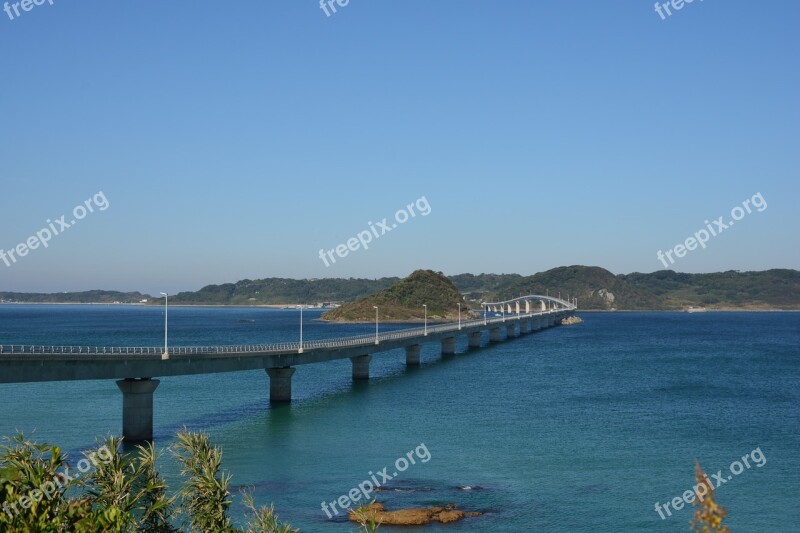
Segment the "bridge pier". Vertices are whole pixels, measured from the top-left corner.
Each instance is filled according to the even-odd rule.
[[[482,333],[479,331],[468,334],[470,335],[468,336],[469,344],[469,348],[481,348],[481,339]]]
[[[406,366],[420,366],[420,361],[421,345],[417,344],[415,345],[407,346],[405,347],[406,355]]]
[[[291,402],[292,380],[292,375],[295,373],[296,369],[292,367],[285,367],[283,368],[267,368],[266,371],[269,377],[270,385],[270,402]]]
[[[535,331],[541,329],[541,320],[540,318],[536,318],[532,320],[532,330]]]
[[[121,380],[116,382],[123,395],[123,426],[122,433],[126,442],[132,443],[152,441],[153,437],[153,393],[161,381],[148,378],[135,379],[130,378]]]
[[[490,343],[494,343],[501,342],[503,339],[501,335],[501,329],[498,325],[498,327],[494,327],[490,328],[489,333],[490,331]]]
[[[455,353],[456,339],[457,338],[453,337],[442,338],[441,343],[442,346],[441,351],[442,355],[454,355]]]
[[[511,322],[506,325],[507,334],[507,338],[512,338],[517,337],[516,328],[516,324],[515,322]]]
[[[528,319],[524,319],[520,321],[520,332],[519,330],[520,335],[524,335],[529,333],[530,329],[530,323]]]
[[[369,367],[372,357],[371,355],[354,356],[350,358],[352,365],[352,380],[369,380]]]

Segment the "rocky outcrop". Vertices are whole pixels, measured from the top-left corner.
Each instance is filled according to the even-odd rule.
[[[579,317],[575,316],[571,316],[560,320],[560,324],[563,325],[572,325],[581,323],[584,321]]]
[[[613,303],[616,299],[614,294],[613,293],[606,289],[602,289],[598,291],[597,290],[597,295],[602,298],[606,300],[605,301],[609,303]]]
[[[421,525],[437,522],[444,524],[458,521],[466,517],[480,516],[481,512],[467,512],[456,509],[455,504],[447,504],[443,507],[417,508],[390,511],[386,511],[382,504],[375,502],[364,508],[364,515],[368,520],[373,519],[381,525],[400,525],[404,526]],[[349,514],[349,519],[354,522],[359,522],[358,516],[352,510]]]

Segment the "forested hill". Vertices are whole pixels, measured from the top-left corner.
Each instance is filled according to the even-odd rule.
[[[478,307],[481,301],[490,301],[534,293],[577,297],[580,309],[655,310],[681,309],[691,306],[702,306],[711,309],[783,309],[800,310],[800,273],[796,270],[778,269],[756,272],[731,271],[705,274],[690,274],[665,271],[616,275],[600,267],[576,265],[556,268],[529,276],[514,274],[461,274],[447,277],[469,303]],[[180,293],[170,297],[170,304],[207,305],[248,305],[309,304],[329,302],[351,302],[380,292],[398,282],[401,278],[390,277],[375,279],[343,279],[329,278],[305,280],[270,278],[207,286],[197,291]],[[163,304],[163,299],[136,292],[96,291],[44,294],[9,292],[0,292],[0,303],[137,303],[147,298],[149,304]]]
[[[95,290],[81,292],[41,293],[0,292],[0,303],[138,303],[145,299],[149,299],[148,295],[137,292],[126,292]]]

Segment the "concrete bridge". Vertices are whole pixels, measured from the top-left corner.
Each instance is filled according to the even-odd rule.
[[[392,332],[308,342],[221,346],[177,346],[164,353],[164,347],[111,347],[0,345],[0,383],[12,383],[115,379],[123,395],[123,435],[127,442],[150,441],[153,433],[153,394],[160,382],[157,377],[265,369],[269,377],[270,402],[287,402],[291,400],[292,377],[296,366],[348,358],[352,361],[352,379],[369,380],[369,366],[374,354],[405,348],[407,366],[419,366],[421,347],[424,343],[439,342],[443,356],[454,355],[457,336],[467,336],[470,349],[480,348],[483,332],[488,331],[489,343],[496,343],[559,324],[562,319],[573,314],[577,307],[572,303],[548,296],[531,295],[503,302],[484,304],[484,317],[479,319],[405,329]]]

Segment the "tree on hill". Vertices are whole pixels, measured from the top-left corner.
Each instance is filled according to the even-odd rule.
[[[374,320],[375,313],[374,306],[379,308],[380,319],[386,321],[414,321],[423,319],[425,313],[423,305],[427,305],[428,318],[432,320],[455,320],[458,315],[458,304],[461,304],[461,318],[472,318],[474,314],[458,289],[443,273],[429,270],[417,270],[406,278],[375,294],[344,305],[336,309],[327,312],[322,315],[323,320],[346,322],[365,322]]]

